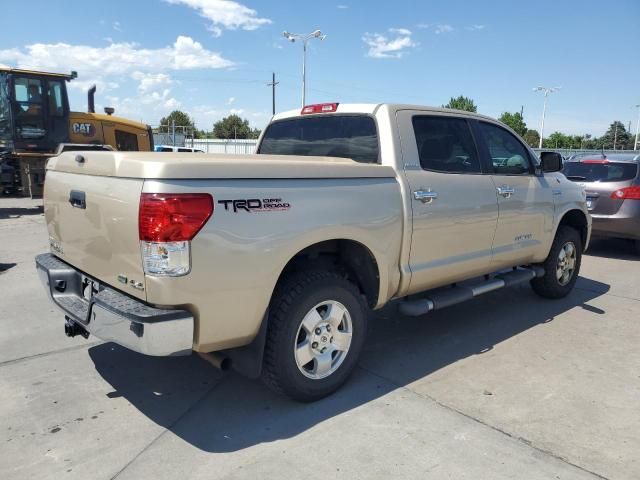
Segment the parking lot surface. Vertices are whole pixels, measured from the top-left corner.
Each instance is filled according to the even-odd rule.
[[[280,478],[341,478],[640,479],[640,260],[624,241],[595,241],[583,264],[577,287],[569,297],[557,301],[541,300],[527,287],[494,292],[469,302],[418,318],[401,317],[392,306],[373,315],[367,348],[352,380],[334,396],[313,404],[297,404],[272,393],[259,382],[219,372],[197,357],[147,358],[98,339],[65,338],[62,316],[48,301],[35,273],[33,257],[49,248],[40,200],[1,198],[0,205],[0,441],[0,479]]]

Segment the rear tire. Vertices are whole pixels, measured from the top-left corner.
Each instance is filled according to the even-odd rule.
[[[284,280],[277,288],[270,306],[270,315],[265,348],[262,381],[273,390],[286,395],[295,400],[306,402],[315,401],[331,394],[346,381],[354,369],[365,341],[367,322],[366,314],[367,308],[358,288],[336,271],[308,271],[294,274]]]
[[[635,240],[633,243],[634,253],[639,256],[640,256],[640,240]]]
[[[545,272],[543,276],[532,280],[531,285],[534,291],[539,295],[545,298],[557,299],[562,298],[569,294],[577,281],[581,263],[582,251],[582,244],[579,232],[574,228],[562,225],[558,230],[547,259],[541,264]]]

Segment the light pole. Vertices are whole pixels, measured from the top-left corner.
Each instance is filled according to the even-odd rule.
[[[303,53],[302,76],[302,107],[306,106],[305,105],[306,95],[306,58],[307,42],[311,39],[316,38],[323,41],[326,37],[320,30],[316,30],[309,34],[300,34],[290,33],[286,31],[283,32],[283,36],[287,39],[293,43],[297,40],[302,41],[303,45]]]
[[[635,138],[634,146],[634,150],[635,152],[638,148],[638,139],[640,127],[640,104],[634,106],[638,109],[638,118],[637,122]]]
[[[542,147],[544,131],[544,126],[546,109],[547,99],[548,95],[560,89],[562,87],[547,87],[539,86],[533,88],[533,91],[544,91],[544,100],[542,116],[540,132],[539,148],[541,149]]]

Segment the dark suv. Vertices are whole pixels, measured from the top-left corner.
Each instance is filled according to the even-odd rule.
[[[624,238],[634,241],[636,253],[640,255],[640,154],[622,154],[596,155],[576,158],[565,163],[563,172],[568,179],[584,185],[587,197],[587,207],[592,216],[593,224],[593,236]]]

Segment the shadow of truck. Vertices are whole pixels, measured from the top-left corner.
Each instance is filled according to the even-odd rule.
[[[234,374],[221,374],[196,356],[177,358],[146,357],[109,343],[93,347],[88,351],[98,372],[115,390],[108,396],[122,396],[149,418],[201,450],[211,452],[226,452],[240,450],[256,444],[293,437],[324,421],[356,408],[464,358],[481,355],[500,343],[538,325],[553,321],[556,316],[574,308],[583,308],[593,313],[605,312],[586,303],[607,292],[609,285],[581,277],[577,287],[568,297],[558,300],[545,300],[538,297],[526,286],[490,293],[471,301],[420,317],[403,317],[390,305],[372,316],[368,340],[358,368],[348,383],[334,395],[312,404],[299,404],[272,393],[258,381],[251,381]],[[393,371],[393,383],[385,379],[384,371]],[[184,401],[185,396],[191,398],[190,404]]]

